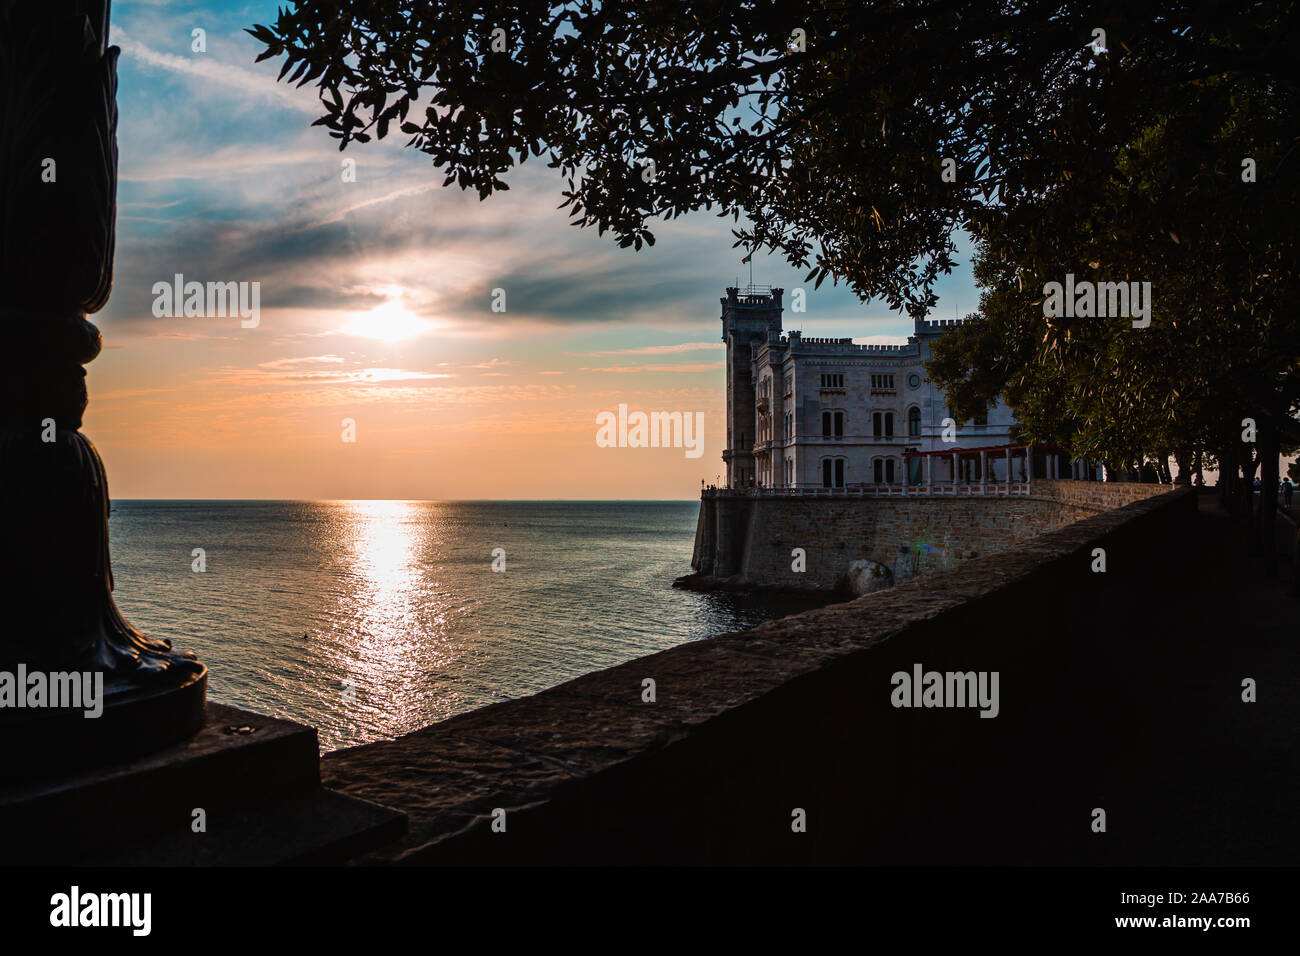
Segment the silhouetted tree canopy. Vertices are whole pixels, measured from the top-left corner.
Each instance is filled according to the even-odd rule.
[[[931,372],[944,384],[955,407],[968,410],[1003,394],[1015,405],[1026,432],[1088,455],[1132,467],[1149,455],[1200,447],[1222,450],[1225,422],[1239,431],[1245,416],[1279,428],[1300,397],[1300,315],[1292,305],[1300,292],[1300,230],[1293,228],[1297,196],[1295,177],[1286,173],[1286,150],[1300,140],[1293,97],[1219,78],[1190,91],[1181,106],[1126,145],[1100,189],[1089,189],[1090,215],[1079,219],[1072,181],[1020,204],[997,224],[999,255],[986,243],[977,257],[976,278],[983,290],[980,314],[937,344]],[[1048,318],[1042,307],[1044,282],[1061,279],[1068,271],[1080,282],[1151,282],[1155,307],[1151,326],[1137,330],[1124,320]],[[1249,182],[1242,164],[1247,156],[1263,174]]]
[[[1109,174],[1115,153],[1177,103],[1187,86],[1224,73],[1297,89],[1297,33],[1291,3],[1160,3],[860,2],[856,0],[650,0],[471,2],[463,0],[299,0],[273,24],[249,30],[282,65],[281,78],[320,87],[323,124],[343,147],[400,129],[452,182],[485,196],[507,187],[507,172],[530,157],[544,157],[567,181],[563,204],[577,223],[612,231],[623,246],[654,242],[651,221],[706,207],[748,221],[735,231],[739,244],[777,250],[816,279],[845,279],[862,298],[879,298],[919,315],[934,304],[934,279],[952,268],[956,230],[982,234],[1008,203],[1051,190],[1067,177],[1095,186]],[[956,161],[956,183],[941,180],[945,157]],[[1090,208],[1087,188],[1075,190],[1080,217]]]

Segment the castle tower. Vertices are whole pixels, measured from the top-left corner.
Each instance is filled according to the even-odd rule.
[[[763,292],[751,287],[742,294],[738,288],[729,287],[721,301],[722,338],[726,345],[727,392],[726,397],[726,440],[723,456],[727,471],[726,480],[729,487],[747,486],[753,480],[755,472],[753,448],[757,425],[752,367],[754,347],[767,341],[769,331],[781,331],[783,289],[775,288]]]

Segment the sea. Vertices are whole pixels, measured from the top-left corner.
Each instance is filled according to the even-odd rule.
[[[673,579],[688,572],[699,505],[693,501],[177,501],[115,500],[109,528],[117,602],[127,618],[141,631],[196,653],[209,667],[209,700],[314,725],[324,751],[395,737],[484,705],[535,693],[573,678],[686,642],[704,639],[826,603],[817,597],[696,593],[672,588]]]

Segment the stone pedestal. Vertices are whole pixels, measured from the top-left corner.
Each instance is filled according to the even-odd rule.
[[[65,775],[99,766],[131,760],[194,735],[204,722],[207,668],[176,670],[145,685],[121,690],[103,700],[99,716],[86,716],[85,710],[0,709],[0,786],[9,781]]]
[[[57,776],[0,783],[0,865],[255,865],[339,863],[401,836],[406,827],[405,815],[368,801],[336,793],[321,786],[317,734],[311,727],[210,703],[200,731],[183,741],[134,759]]]

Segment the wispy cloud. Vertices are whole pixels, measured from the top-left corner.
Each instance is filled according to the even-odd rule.
[[[667,345],[651,345],[619,349],[584,352],[573,352],[565,354],[593,357],[598,356],[671,354],[703,350],[724,349],[726,344],[719,342],[696,342]]]
[[[617,366],[598,368],[583,368],[582,371],[591,372],[624,374],[654,372],[676,372],[691,373],[715,371],[725,368],[725,363],[720,361],[715,363],[654,365],[628,366]]]
[[[190,78],[199,83],[216,85],[235,93],[265,100],[314,118],[323,112],[313,87],[298,87],[276,82],[274,77],[254,72],[228,62],[222,62],[211,53],[183,56],[156,50],[135,39],[115,23],[112,32],[112,42],[121,48],[124,55],[148,65]]]

